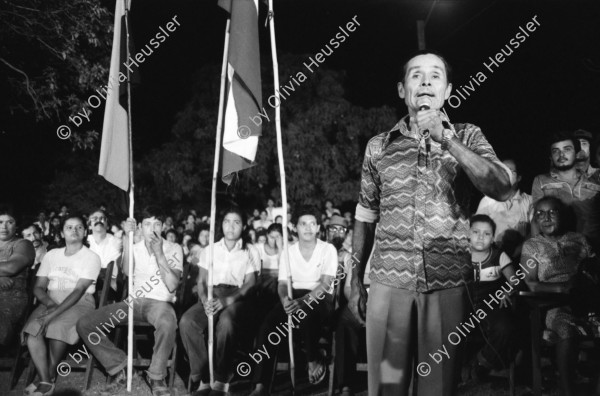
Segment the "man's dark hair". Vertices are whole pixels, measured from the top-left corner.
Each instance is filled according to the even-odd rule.
[[[267,234],[267,230],[263,228],[259,229],[256,233],[256,235],[257,241],[260,236],[265,236],[266,238]]]
[[[180,238],[179,234],[176,230],[171,228],[171,229],[166,230],[165,235],[165,239],[168,234],[171,233],[175,235],[176,243],[180,243]]]
[[[403,83],[405,83],[405,79],[409,61],[418,56],[423,55],[431,54],[437,56],[443,63],[445,68],[446,76],[449,85],[452,81],[452,69],[450,65],[441,53],[435,50],[430,50],[424,49],[426,50],[421,50],[414,52],[408,57],[406,59],[403,65],[399,79]]]
[[[292,224],[297,225],[299,218],[305,215],[310,215],[314,216],[319,226],[322,222],[321,217],[321,212],[315,206],[309,205],[302,205],[294,211],[292,218]]]
[[[198,235],[203,231],[210,231],[210,225],[205,223],[200,223],[196,229]]]
[[[146,219],[154,217],[162,223],[164,223],[165,218],[165,214],[164,213],[160,208],[151,206],[146,206],[148,207],[143,208],[141,212],[140,213],[140,222]]]
[[[581,146],[579,140],[575,137],[573,133],[568,131],[560,131],[553,134],[550,138],[548,142],[548,152],[551,153],[551,146],[556,143],[562,141],[571,140],[573,144],[576,154],[581,150]]]
[[[472,225],[479,222],[482,223],[486,223],[490,225],[491,226],[493,235],[495,235],[496,229],[496,224],[492,218],[487,215],[483,214],[476,214],[470,218],[470,226],[474,226]]]
[[[275,231],[275,232],[279,232],[279,234],[283,236],[283,229],[281,224],[277,223],[273,223],[268,227],[267,231],[267,235],[268,234]]]
[[[42,231],[41,229],[38,225],[34,223],[31,223],[26,226],[27,227],[22,228],[21,233],[22,234],[24,230],[25,230],[32,227],[41,235],[39,236],[44,236],[42,235]]]

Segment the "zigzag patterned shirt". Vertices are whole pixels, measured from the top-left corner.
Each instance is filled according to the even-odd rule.
[[[359,205],[380,215],[376,231],[375,248],[371,260],[370,280],[389,286],[421,292],[456,287],[472,279],[468,237],[469,201],[473,186],[455,158],[438,143],[432,140],[429,155],[427,155],[425,141],[406,126],[407,115],[391,130],[373,137],[367,145],[363,164]],[[469,124],[455,124],[451,127],[460,141],[478,155],[496,163],[501,164],[479,127]]]

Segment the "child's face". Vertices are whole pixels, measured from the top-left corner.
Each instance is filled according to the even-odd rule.
[[[493,240],[493,233],[492,226],[486,222],[475,222],[470,229],[470,241],[471,251],[482,252],[488,251],[491,247]]]

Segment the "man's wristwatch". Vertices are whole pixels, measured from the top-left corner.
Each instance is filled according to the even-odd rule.
[[[450,140],[455,136],[453,131],[449,129],[444,129],[442,133],[442,138],[441,147],[443,151],[448,150],[448,145]]]

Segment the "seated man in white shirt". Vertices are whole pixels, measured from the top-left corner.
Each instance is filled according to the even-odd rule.
[[[115,237],[107,232],[108,228],[108,221],[106,213],[100,209],[91,213],[89,217],[88,222],[91,232],[87,237],[90,249],[100,257],[101,261],[101,271],[99,279],[104,280],[106,269],[110,262],[115,262],[112,273],[111,280],[111,287],[115,292],[117,289],[116,281],[118,274],[122,249],[122,240]],[[102,290],[102,284],[99,282],[96,289],[97,293]]]
[[[126,377],[127,353],[116,347],[100,329],[110,329],[127,322],[128,305],[133,304],[135,321],[146,321],[154,327],[154,345],[151,363],[146,373],[153,396],[169,396],[170,392],[165,383],[168,359],[176,342],[177,320],[173,305],[176,299],[175,295],[183,269],[183,254],[181,246],[167,241],[160,237],[163,217],[155,210],[146,209],[142,215],[141,231],[143,239],[133,245],[133,290],[129,290],[129,297],[122,302],[107,305],[80,319],[77,325],[77,330],[89,350],[103,366],[112,379],[105,392],[112,394],[118,393],[126,387]],[[123,272],[128,276],[128,240],[129,232],[136,229],[135,219],[129,219],[124,223],[123,252]]]
[[[521,192],[518,185],[522,178],[518,170],[515,160],[511,159],[505,159],[501,162],[508,167],[515,178],[510,179],[515,181],[511,186],[511,196],[508,200],[501,202],[485,196],[481,200],[476,213],[487,215],[496,223],[496,231],[495,242],[498,248],[504,251],[514,260],[519,258],[522,244],[530,233],[530,224],[532,216],[532,199],[531,195]]]
[[[332,284],[336,275],[337,267],[337,251],[333,245],[317,239],[321,222],[320,212],[314,207],[301,207],[295,214],[293,219],[298,235],[298,242],[288,248],[289,264],[285,252],[281,256],[278,279],[278,292],[280,301],[267,316],[260,328],[256,345],[260,352],[252,355],[254,361],[258,364],[254,371],[253,381],[257,386],[250,396],[267,395],[274,368],[274,356],[277,348],[288,344],[283,338],[287,337],[287,318],[291,315],[293,327],[299,327],[300,335],[307,352],[309,381],[313,384],[320,384],[326,378],[326,366],[318,352],[318,342],[322,327],[331,316],[333,309]],[[291,278],[293,290],[293,300],[288,297],[288,278]],[[274,335],[285,334],[278,343]],[[288,264],[291,271],[291,275],[288,270]]]

